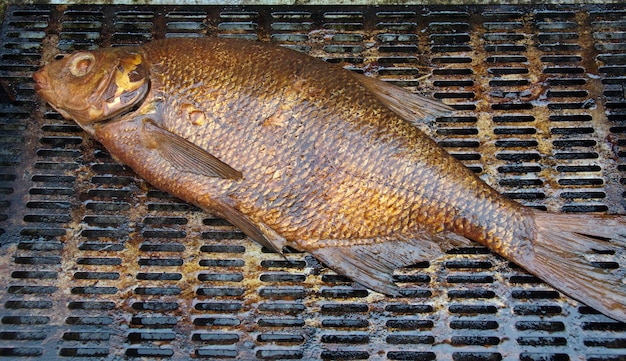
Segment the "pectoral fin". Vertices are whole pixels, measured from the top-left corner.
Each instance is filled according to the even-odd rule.
[[[242,174],[203,149],[183,138],[158,126],[149,119],[144,122],[144,128],[149,139],[153,147],[157,148],[163,157],[173,164],[178,170],[211,177],[219,177],[227,179],[237,179],[242,178]]]
[[[431,121],[438,117],[450,115],[454,109],[439,101],[427,98],[410,92],[400,87],[387,82],[360,74],[353,74],[355,78],[371,92],[386,106],[403,118],[415,125],[420,126],[427,122]]]

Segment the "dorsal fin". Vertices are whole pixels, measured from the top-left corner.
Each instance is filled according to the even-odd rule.
[[[417,126],[421,127],[438,117],[451,115],[454,109],[439,101],[427,98],[410,92],[405,89],[387,82],[360,74],[353,74],[355,78],[371,92],[386,106],[404,119]]]

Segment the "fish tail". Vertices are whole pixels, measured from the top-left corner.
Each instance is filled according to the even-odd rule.
[[[621,322],[626,322],[626,216],[616,216],[589,214],[557,214],[538,211],[534,211],[534,216],[537,234],[532,244],[532,251],[528,252],[529,257],[521,256],[517,262],[522,266],[560,291]]]

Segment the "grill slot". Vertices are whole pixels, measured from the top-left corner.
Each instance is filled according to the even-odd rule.
[[[423,127],[447,150],[499,190],[528,206],[566,212],[625,212],[625,136],[626,12],[621,5],[569,6],[412,6],[346,7],[316,6],[8,6],[0,35],[0,223],[1,261],[7,269],[0,285],[0,358],[43,359],[93,358],[98,359],[251,359],[526,360],[620,360],[626,357],[626,326],[571,300],[509,262],[478,246],[452,250],[442,259],[428,260],[397,271],[393,277],[403,288],[401,298],[387,298],[371,292],[330,271],[308,254],[290,251],[285,259],[251,242],[231,224],[156,190],[114,159],[78,127],[35,98],[31,76],[41,62],[70,51],[134,43],[169,37],[215,35],[273,42],[437,98],[458,110]],[[623,255],[597,251],[592,263],[601,270],[623,267]]]

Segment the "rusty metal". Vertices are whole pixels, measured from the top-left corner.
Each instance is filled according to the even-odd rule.
[[[291,252],[286,260],[257,246],[226,222],[156,190],[110,158],[104,149],[34,96],[31,76],[41,63],[72,50],[136,43],[171,36],[234,36],[278,43],[438,98],[458,109],[454,115],[423,126],[438,142],[501,191],[527,205],[556,211],[626,213],[624,196],[626,128],[626,9],[623,5],[553,6],[339,6],[11,6],[7,7],[0,37],[0,238],[0,358],[46,360],[81,356],[96,359],[154,359],[223,358],[229,359],[514,360],[624,360],[626,356],[626,325],[612,320],[564,296],[508,262],[479,247],[455,250],[445,257],[397,271],[395,278],[407,289],[403,297],[389,298],[369,291],[333,273],[307,254]]]

